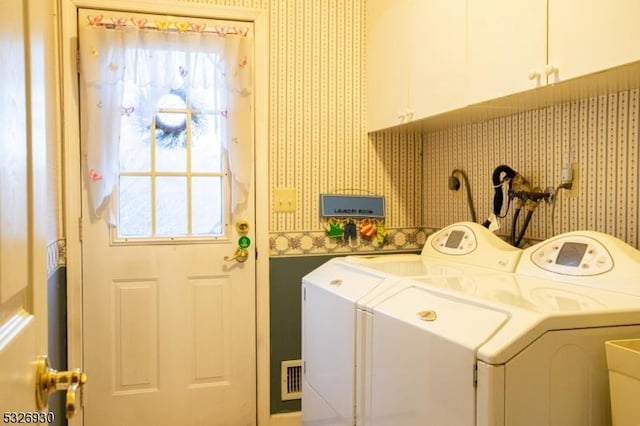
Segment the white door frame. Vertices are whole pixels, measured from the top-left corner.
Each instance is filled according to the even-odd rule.
[[[259,255],[256,262],[256,322],[257,418],[259,426],[270,424],[269,326],[269,239],[268,228],[269,206],[269,184],[268,171],[268,15],[266,10],[257,9],[235,8],[175,0],[57,0],[59,9],[60,33],[60,79],[62,98],[60,119],[63,135],[63,182],[64,198],[63,203],[66,240],[68,345],[68,364],[82,368],[82,266],[79,219],[81,215],[81,179],[80,136],[77,71],[77,29],[76,12],[78,8],[95,8],[175,15],[183,14],[186,7],[192,16],[253,22],[255,33],[254,41],[255,147],[256,238],[255,249]],[[77,416],[70,421],[71,426],[82,426],[82,416]]]

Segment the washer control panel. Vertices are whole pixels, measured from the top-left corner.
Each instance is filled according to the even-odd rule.
[[[598,241],[589,237],[576,235],[561,237],[551,241],[542,244],[531,253],[531,261],[537,266],[544,270],[559,274],[577,276],[591,276],[601,274],[610,271],[614,265],[613,258],[607,249]]]
[[[442,253],[452,255],[463,255],[474,251],[477,247],[477,238],[471,229],[465,226],[459,225],[461,226],[453,226],[439,232],[434,235],[431,242],[433,248]]]

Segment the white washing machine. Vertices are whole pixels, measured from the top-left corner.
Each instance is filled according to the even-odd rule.
[[[492,274],[496,271],[514,271],[523,250],[512,247],[477,223],[464,222],[449,226],[431,235],[427,240],[421,254],[407,255],[348,256],[332,259],[303,277],[302,324],[302,357],[304,362],[302,404],[303,424],[307,426],[320,425],[351,426],[355,424],[357,415],[363,412],[360,402],[362,396],[356,395],[356,382],[362,384],[362,363],[358,359],[363,356],[361,345],[364,341],[366,326],[356,309],[357,303],[366,298],[382,293],[403,277],[450,276]]]
[[[640,252],[608,235],[592,232],[571,232],[543,242],[524,251],[514,274],[506,274],[410,279],[397,282],[393,289],[368,304],[370,330],[365,345],[369,360],[366,367],[369,380],[360,391],[364,396],[366,410],[361,424],[397,426],[533,426],[550,425],[565,426],[610,425],[610,415],[607,370],[604,341],[640,337]]]

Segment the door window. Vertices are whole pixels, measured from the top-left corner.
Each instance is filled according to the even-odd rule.
[[[252,177],[253,145],[252,114],[251,35],[250,26],[231,26],[231,22],[149,15],[123,15],[117,12],[87,11],[79,14],[80,65],[83,167],[92,218],[103,218],[112,228],[112,243],[125,242],[214,240],[226,237],[226,225],[232,213],[244,208]]]
[[[155,107],[156,113],[147,118],[136,106],[148,104],[147,88],[138,86],[134,81],[126,81],[124,90],[119,149],[119,169],[117,210],[118,214],[117,239],[128,241],[132,239],[202,237],[219,237],[224,234],[226,173],[222,140],[225,128],[225,114],[215,110],[208,100],[216,96],[215,88],[191,89],[187,91],[180,87],[170,89],[158,99]]]

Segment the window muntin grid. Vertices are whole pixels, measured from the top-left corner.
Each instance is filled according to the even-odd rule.
[[[119,156],[118,223],[113,242],[141,242],[155,240],[183,241],[196,239],[213,240],[225,237],[225,218],[228,211],[227,171],[222,139],[226,129],[226,116],[208,105],[207,96],[218,96],[213,87],[196,90],[192,88],[188,96],[184,90],[172,89],[158,100],[156,113],[148,124],[134,107],[123,107]],[[140,105],[147,93],[144,88],[138,88],[132,83],[127,83],[123,105]],[[198,108],[192,99],[208,107]]]

